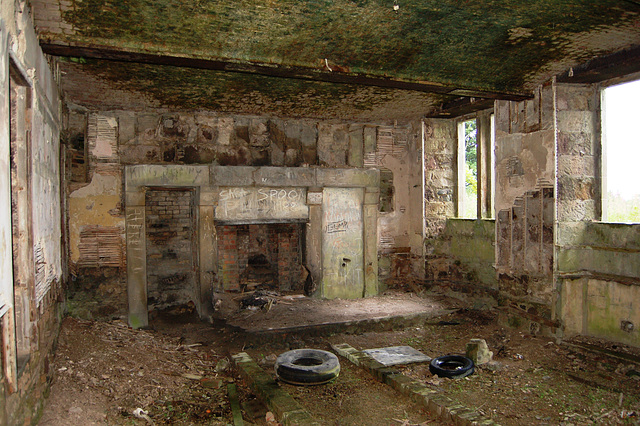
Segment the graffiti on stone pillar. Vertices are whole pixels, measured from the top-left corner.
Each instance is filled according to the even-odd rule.
[[[363,217],[362,213],[363,197],[363,189],[355,188],[325,188],[323,195],[323,213],[322,220],[323,242],[323,295],[328,298],[343,297],[361,297],[364,290],[364,277],[363,258],[364,254],[363,233]]]

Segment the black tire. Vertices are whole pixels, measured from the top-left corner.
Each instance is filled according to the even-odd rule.
[[[282,381],[286,383],[298,385],[316,385],[326,383],[338,377],[340,370],[340,365],[337,356],[330,352],[316,349],[296,349],[284,353],[278,356],[275,365],[275,371],[278,378]]]
[[[461,378],[473,374],[474,370],[474,364],[471,359],[460,355],[446,355],[432,359],[430,363],[429,369],[432,374],[447,378]]]

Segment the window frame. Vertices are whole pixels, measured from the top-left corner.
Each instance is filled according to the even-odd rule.
[[[491,219],[495,217],[494,211],[495,189],[495,117],[493,108],[456,118],[456,199],[455,218],[477,220],[484,219]],[[476,210],[474,217],[467,217],[463,216],[465,205],[465,185],[466,181],[465,172],[465,156],[464,123],[472,120],[476,122],[477,183]]]
[[[609,203],[608,190],[609,186],[608,167],[608,144],[606,127],[606,102],[605,91],[612,87],[635,82],[640,86],[640,73],[607,81],[600,84],[599,93],[600,106],[599,111],[600,138],[599,143],[599,158],[600,188],[600,213],[600,221],[603,223],[636,225],[640,224],[640,222],[627,222],[613,221],[609,219]]]

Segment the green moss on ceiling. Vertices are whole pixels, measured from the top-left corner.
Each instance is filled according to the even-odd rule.
[[[624,25],[637,21],[638,7],[629,2],[610,0],[498,0],[474,1],[446,0],[398,0],[399,10],[393,11],[393,1],[369,0],[270,0],[195,0],[189,2],[174,0],[72,0],[75,7],[64,13],[64,19],[76,28],[76,36],[69,36],[68,41],[81,41],[98,44],[105,43],[125,48],[177,54],[191,54],[216,59],[227,59],[323,69],[325,58],[343,70],[358,73],[440,83],[492,91],[521,91],[530,79],[551,61],[581,54],[572,47],[574,35],[615,25]],[[585,50],[582,55],[594,53]]]
[[[68,63],[64,68],[65,76],[63,80],[74,79],[79,82],[83,81],[82,75],[91,75],[107,83],[107,87],[134,93],[139,93],[156,101],[156,105],[167,108],[181,110],[206,110],[245,114],[262,114],[292,117],[329,118],[352,119],[356,117],[374,118],[372,112],[393,108],[400,109],[376,118],[388,119],[394,117],[420,116],[432,110],[450,97],[403,90],[343,84],[336,84],[307,80],[272,77],[250,74],[177,67],[87,59],[60,58]],[[68,94],[72,103],[74,94],[72,90]],[[87,87],[80,83],[76,87]],[[97,101],[101,101],[98,94]]]

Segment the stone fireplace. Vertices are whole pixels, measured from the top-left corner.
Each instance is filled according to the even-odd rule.
[[[172,291],[173,302],[192,301],[202,319],[211,319],[214,292],[248,290],[262,285],[281,291],[300,291],[304,284],[301,277],[309,276],[317,288],[315,296],[327,298],[359,298],[377,294],[377,217],[379,193],[379,171],[375,169],[355,169],[153,165],[125,166],[127,275],[130,326],[139,327],[148,325],[148,311],[172,302],[158,303],[163,285]],[[163,221],[156,217],[170,209],[175,220]],[[169,238],[176,239],[165,245]]]

